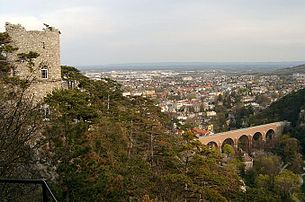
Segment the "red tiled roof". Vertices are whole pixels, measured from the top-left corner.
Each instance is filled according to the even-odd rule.
[[[202,129],[197,128],[193,128],[192,131],[194,133],[197,135],[202,136],[206,136],[210,134],[210,131]]]

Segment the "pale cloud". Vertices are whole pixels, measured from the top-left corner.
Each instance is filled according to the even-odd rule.
[[[103,33],[107,33],[112,31],[111,19],[107,16],[103,14],[102,10],[92,7],[72,7],[74,8],[69,8],[57,10],[51,13],[49,13],[41,17],[43,20],[58,27],[65,33],[71,37],[85,33],[89,32],[95,34]]]
[[[22,16],[11,14],[13,15],[5,14],[0,14],[0,32],[6,31],[4,26],[6,22],[15,23],[13,24],[18,24],[22,23],[22,26],[26,27],[29,30],[33,30],[42,29],[43,25],[42,21],[38,18],[33,16]]]
[[[255,1],[235,0],[142,0],[81,0],[61,1],[57,0],[49,1],[30,0],[26,1],[0,0],[5,7],[0,8],[0,31],[4,31],[4,22],[20,23],[28,29],[41,29],[44,23],[54,26],[62,32],[62,62],[68,64],[97,64],[135,62],[195,61],[253,61],[304,60],[305,52],[305,29],[303,25],[305,20],[305,1],[297,0],[259,0]]]

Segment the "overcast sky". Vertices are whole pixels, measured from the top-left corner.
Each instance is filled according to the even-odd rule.
[[[0,31],[4,31],[4,22],[20,23],[27,29],[41,29],[44,22],[61,30],[61,37],[62,63],[70,65],[81,65],[127,63],[174,62],[237,62],[254,61],[305,61],[305,0],[18,0],[0,0]]]

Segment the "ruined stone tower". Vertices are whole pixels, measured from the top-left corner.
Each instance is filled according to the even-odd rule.
[[[15,69],[14,74],[22,79],[28,79],[32,81],[32,83],[28,91],[29,95],[34,96],[34,100],[38,101],[57,88],[61,88],[61,78],[60,55],[60,31],[52,27],[47,26],[41,31],[28,31],[23,27],[19,24],[14,24],[6,23],[5,27],[8,34],[11,38],[13,46],[19,49],[7,55],[7,59],[14,65]],[[29,68],[28,63],[19,59],[18,54],[23,53],[28,53],[32,51],[39,54],[39,56],[33,60],[33,64],[32,68]]]

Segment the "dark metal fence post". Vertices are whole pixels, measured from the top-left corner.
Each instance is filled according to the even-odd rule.
[[[42,186],[43,200],[43,202],[47,202],[48,200],[48,199],[47,196],[48,198],[47,193],[47,188],[45,184],[43,182]]]

